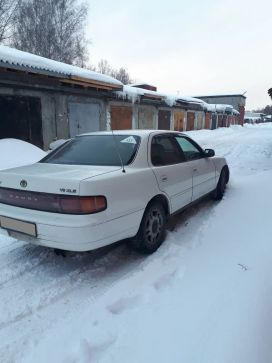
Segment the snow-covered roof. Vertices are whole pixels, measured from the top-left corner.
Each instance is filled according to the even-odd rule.
[[[246,99],[246,96],[243,94],[237,93],[235,94],[216,94],[206,95],[196,96],[196,98],[213,98],[230,97],[242,97]]]
[[[143,85],[145,85],[156,88],[156,86],[147,82],[139,82],[135,83],[129,84],[129,86],[136,87]]]
[[[77,79],[85,80],[86,82],[90,81],[112,85],[115,88],[122,87],[123,84],[119,81],[109,76],[75,66],[56,61],[46,58],[12,48],[0,45],[0,67],[6,67],[13,68],[19,70],[26,70],[34,73],[49,74],[60,78]]]
[[[235,112],[239,114],[239,112],[234,109],[232,105],[224,104],[209,104],[207,103],[205,104],[207,111],[212,112],[223,112],[221,113],[230,112],[235,113]]]
[[[199,104],[203,106],[205,105],[205,102],[199,99],[198,99],[191,97],[176,95],[147,90],[142,88],[140,88],[133,86],[126,85],[123,87],[123,91],[117,91],[116,93],[119,98],[128,99],[133,103],[137,102],[135,101],[140,101],[141,96],[145,96],[150,98],[154,97],[152,98],[162,99],[167,105],[172,106],[179,102],[185,102],[190,103]]]

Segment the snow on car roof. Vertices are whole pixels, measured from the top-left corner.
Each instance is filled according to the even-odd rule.
[[[108,83],[113,85],[122,87],[122,83],[112,77],[89,70],[78,67],[46,58],[26,52],[21,51],[16,49],[1,45],[0,46],[0,67],[9,67],[20,70],[21,69],[27,70],[32,72],[43,73],[49,72],[52,75],[65,78],[72,77],[78,77],[90,80],[104,83]]]

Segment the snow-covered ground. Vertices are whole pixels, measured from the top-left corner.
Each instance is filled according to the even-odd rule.
[[[52,250],[25,244],[4,235],[0,235],[0,362],[67,363],[107,362],[122,363],[272,363],[272,242],[271,231],[272,129],[271,124],[215,130],[205,130],[188,133],[204,147],[214,147],[218,155],[226,155],[231,171],[231,180],[224,198],[221,202],[205,200],[195,207],[175,217],[171,224],[166,241],[153,256],[144,257],[132,252],[123,243],[89,253],[71,253],[65,258],[55,255]],[[0,168],[5,161],[0,155]]]

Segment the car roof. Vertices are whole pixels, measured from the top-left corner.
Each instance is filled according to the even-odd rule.
[[[82,136],[95,135],[112,135],[113,132],[116,135],[133,135],[140,136],[145,137],[143,136],[148,136],[151,134],[163,134],[163,133],[167,134],[171,133],[182,134],[182,132],[175,131],[169,130],[159,130],[149,129],[151,130],[143,129],[131,129],[127,130],[122,130],[104,131],[100,131],[88,133],[77,135],[78,137]]]

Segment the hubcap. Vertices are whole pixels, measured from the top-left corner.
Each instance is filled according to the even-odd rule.
[[[159,209],[152,209],[149,213],[147,219],[146,218],[145,232],[146,238],[150,245],[151,243],[152,245],[157,243],[161,235],[163,224],[163,218]]]

